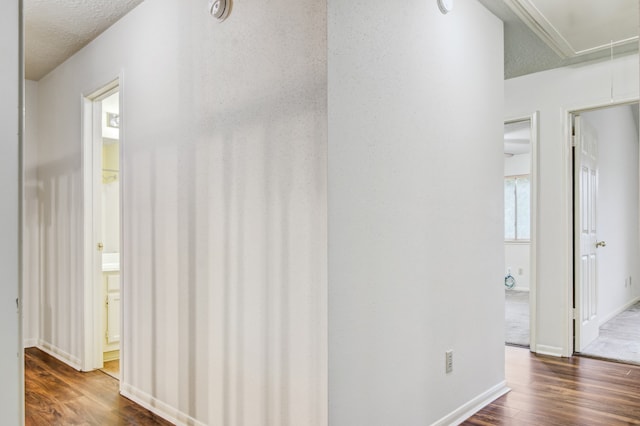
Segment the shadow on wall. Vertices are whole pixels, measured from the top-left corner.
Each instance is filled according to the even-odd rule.
[[[40,164],[37,171],[38,181],[37,187],[27,192],[27,196],[37,195],[40,250],[38,262],[40,273],[39,285],[40,291],[40,303],[39,334],[40,344],[65,358],[72,364],[79,365],[79,355],[81,348],[81,343],[77,337],[82,334],[77,325],[81,324],[82,302],[81,289],[82,277],[82,234],[83,224],[82,209],[82,183],[79,159],[69,156],[52,162]]]
[[[207,404],[212,393],[230,394],[235,389],[244,389],[268,407],[274,419],[290,417],[294,400],[309,407],[322,403],[322,384],[316,376],[322,363],[323,290],[326,277],[326,205],[325,146],[326,130],[312,104],[303,108],[287,100],[318,95],[293,91],[270,98],[263,98],[230,116],[250,117],[243,125],[223,120],[223,115],[189,131],[178,144],[162,129],[139,140],[153,141],[153,147],[125,141],[127,155],[123,163],[124,228],[123,253],[128,261],[123,270],[125,283],[133,283],[136,291],[126,290],[126,306],[133,310],[131,319],[137,326],[127,328],[126,373],[152,377],[148,392],[156,396],[169,382],[176,383],[177,408],[193,417],[201,404]],[[257,423],[264,414],[243,408],[258,403],[244,397],[217,408],[223,425],[240,409],[247,424]],[[179,113],[197,116],[196,106],[190,105]],[[137,385],[132,374],[122,380]],[[160,377],[157,372],[168,369],[173,372]],[[272,104],[287,105],[282,109],[270,108]],[[207,101],[196,95],[197,102]]]

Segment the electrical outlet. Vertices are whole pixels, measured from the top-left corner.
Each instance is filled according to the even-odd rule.
[[[453,350],[449,350],[445,352],[445,370],[446,374],[452,373],[453,369]]]

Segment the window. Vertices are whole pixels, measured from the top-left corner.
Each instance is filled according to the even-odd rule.
[[[513,176],[505,177],[504,186],[504,211],[505,221],[504,236],[505,240],[526,241],[530,241],[530,179],[528,174],[521,176]]]

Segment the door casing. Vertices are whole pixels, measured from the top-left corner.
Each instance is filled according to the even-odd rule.
[[[530,191],[531,195],[530,206],[530,240],[529,261],[530,279],[529,288],[529,319],[530,323],[529,340],[529,347],[532,352],[536,352],[537,340],[536,328],[537,320],[537,242],[538,236],[537,232],[538,228],[538,182],[539,170],[538,165],[539,157],[538,153],[539,139],[539,111],[536,111],[529,115],[512,117],[505,119],[504,124],[525,121],[529,121],[531,134],[530,139],[531,159],[530,168]]]
[[[562,114],[564,118],[564,130],[565,134],[563,146],[564,158],[564,180],[563,185],[565,193],[563,208],[564,214],[562,218],[563,228],[567,230],[565,237],[565,253],[564,257],[565,271],[564,282],[565,286],[563,306],[565,311],[563,316],[564,320],[562,327],[564,332],[562,353],[556,355],[570,357],[576,354],[574,322],[574,300],[575,296],[573,271],[575,258],[574,249],[574,229],[572,225],[574,216],[573,193],[573,129],[574,115],[605,108],[638,103],[640,98],[636,97],[623,97],[615,101],[611,99],[595,102],[588,104],[576,105],[562,108]]]
[[[90,371],[103,367],[102,334],[102,305],[104,301],[102,297],[102,252],[98,250],[97,245],[101,237],[101,195],[102,143],[101,122],[102,115],[101,100],[118,91],[121,106],[123,97],[122,74],[107,83],[82,95],[82,159],[83,181],[83,222],[83,301],[84,305],[83,320],[83,349],[82,367],[83,371]],[[124,349],[123,340],[123,313],[121,309],[120,351],[121,357]],[[123,256],[121,246],[120,253],[121,291],[124,287],[122,278]],[[121,171],[120,186],[120,214],[122,219],[122,173]],[[123,139],[122,112],[121,110],[120,139],[121,147]],[[120,230],[120,241],[122,242],[123,232],[121,223]],[[122,161],[122,148],[119,155]]]

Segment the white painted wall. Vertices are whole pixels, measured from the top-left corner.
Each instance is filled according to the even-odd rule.
[[[537,344],[535,351],[568,356],[571,352],[571,324],[569,308],[572,260],[570,256],[571,244],[571,208],[570,191],[571,185],[569,162],[570,156],[566,118],[566,111],[611,103],[611,85],[613,80],[614,101],[638,97],[638,54],[615,58],[612,62],[606,61],[552,70],[511,79],[505,81],[505,117],[524,116],[536,111],[540,111],[539,130],[539,231],[537,260],[539,269],[537,279],[538,284]]]
[[[530,287],[530,244],[526,242],[504,242],[505,257],[504,270],[505,276],[511,269],[511,275],[515,278],[516,282],[515,290],[528,291]],[[504,176],[508,176],[525,175],[530,174],[531,164],[531,153],[526,153],[504,158]]]
[[[82,356],[82,195],[80,95],[93,91],[122,73],[121,127],[123,196],[123,294],[124,324],[122,391],[135,400],[151,405],[168,417],[191,424],[232,425],[325,425],[327,413],[326,316],[327,247],[326,154],[327,145],[326,10],[324,3],[310,0],[265,2],[254,0],[235,2],[232,14],[222,25],[208,15],[205,2],[174,0],[147,1],[39,82],[39,123],[41,136],[38,147],[41,194],[43,261],[41,343],[73,363]]]
[[[639,220],[638,199],[639,190],[638,183],[638,135],[631,106],[619,106],[581,114],[584,121],[591,124],[597,133],[599,142],[597,219],[598,239],[606,241],[606,247],[598,250],[598,310],[600,322],[604,322],[614,316],[626,307],[640,295],[639,246],[640,231],[638,227]]]
[[[524,154],[520,154],[509,157],[504,157],[504,176],[508,176],[525,175],[530,173],[531,159],[531,153],[526,153]]]
[[[102,137],[105,138],[117,140],[119,139],[119,128],[111,127],[107,125],[107,113],[112,113],[119,114],[119,93],[115,93],[101,101],[102,111]]]
[[[102,188],[102,238],[104,246],[103,253],[120,253],[120,245],[119,241],[120,235],[120,203],[119,192],[120,184],[119,180],[103,183]],[[107,176],[114,176],[114,172],[109,172]]]
[[[102,180],[100,185],[102,194],[101,205],[101,220],[102,224],[100,237],[103,243],[103,254],[110,253],[120,253],[120,174],[119,172],[120,168],[119,141],[111,139],[104,139],[104,133],[103,131],[102,148],[102,171],[101,176]],[[106,119],[106,113],[103,113]]]
[[[25,347],[37,346],[39,333],[39,316],[40,244],[40,236],[39,191],[37,171],[38,171],[38,142],[39,138],[38,125],[38,83],[33,81],[25,80],[25,126],[23,150],[24,186],[23,258],[25,259],[23,270],[23,298],[26,302],[23,307],[22,326],[23,338]]]
[[[500,103],[503,81],[502,23],[476,1],[458,2],[454,11],[446,16],[439,13],[436,2],[410,1],[392,11],[386,1],[329,1],[329,375],[330,425],[335,426],[372,425],[403,425],[452,424],[464,405],[501,387],[504,379],[503,204],[503,111]],[[444,374],[445,350],[454,350],[454,373]]]
[[[39,256],[25,258],[25,270],[39,271],[38,290],[29,292],[31,296],[40,295],[34,300],[28,300],[28,312],[38,311],[37,345],[79,369],[81,364],[83,343],[81,339],[83,323],[82,258],[82,174],[80,154],[81,146],[79,139],[81,134],[79,105],[80,93],[62,85],[56,86],[50,83],[51,79],[39,81],[37,91],[37,132],[36,147],[25,148],[26,152],[37,152],[37,184],[37,206],[33,206],[35,199],[25,205],[30,209],[24,213],[28,218],[37,215],[38,229],[29,233],[38,233]],[[73,94],[76,106],[67,107],[68,102]],[[29,144],[34,142],[30,137],[25,142]]]
[[[23,357],[19,315],[16,302],[20,296],[19,273],[19,224],[19,175],[20,171],[19,142],[19,135],[23,130],[19,128],[20,98],[20,48],[19,1],[3,1],[0,5],[0,50],[2,58],[0,62],[0,139],[0,195],[2,201],[0,205],[0,267],[2,271],[2,287],[0,302],[0,334],[3,340],[0,350],[0,409],[3,424],[18,425],[23,423]]]

